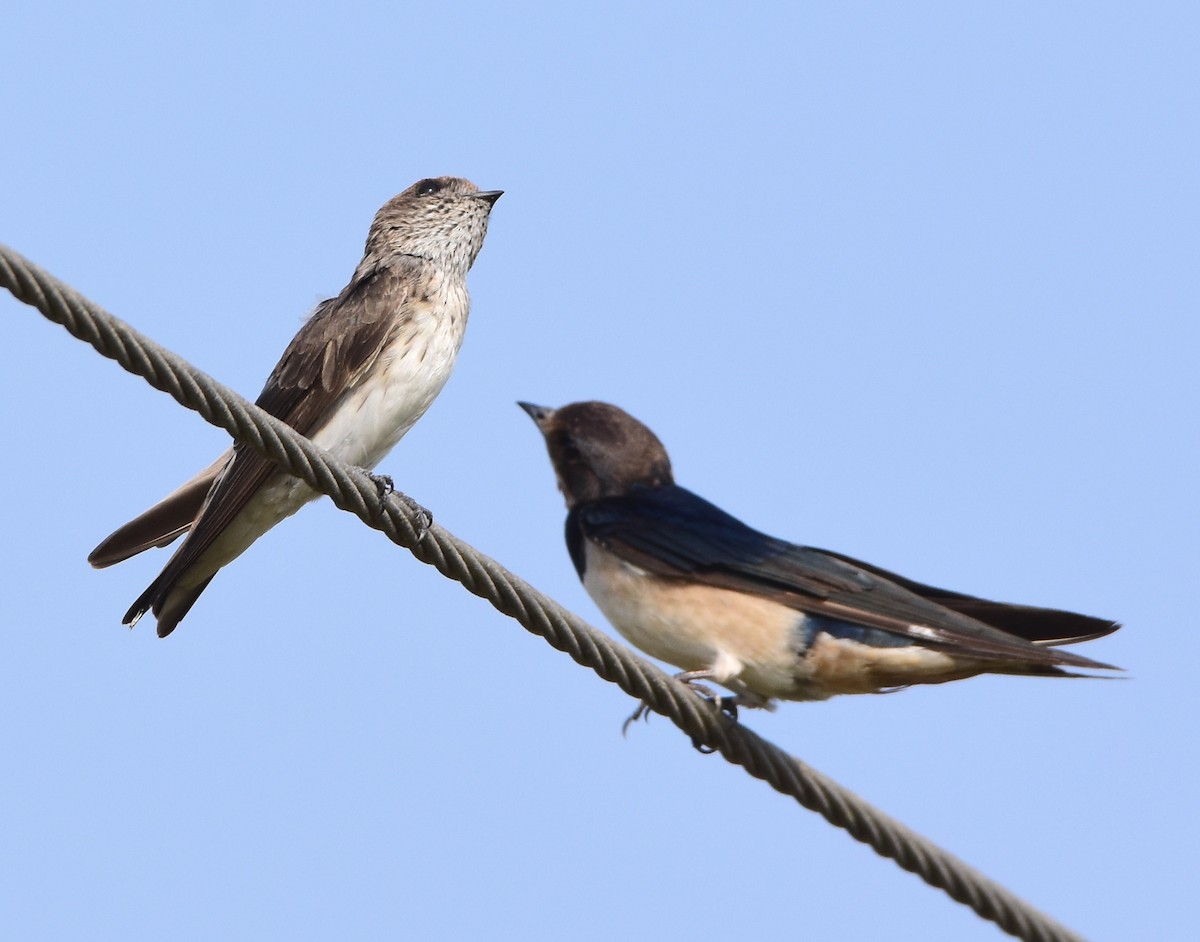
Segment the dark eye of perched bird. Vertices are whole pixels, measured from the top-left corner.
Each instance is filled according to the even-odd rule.
[[[443,185],[440,181],[432,179],[427,179],[418,183],[416,191],[418,196],[422,196],[435,194],[439,192],[443,189]]]
[[[579,449],[571,439],[565,439],[560,442],[560,453],[563,459],[567,461],[576,461],[580,459],[581,455]]]

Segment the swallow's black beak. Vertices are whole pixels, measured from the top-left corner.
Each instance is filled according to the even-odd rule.
[[[526,402],[519,402],[516,404],[523,409],[540,428],[551,418],[555,410],[550,408],[536,405]]]
[[[494,206],[495,202],[502,196],[504,191],[498,190],[482,191],[470,195],[476,198],[482,199],[488,202],[490,206]]]

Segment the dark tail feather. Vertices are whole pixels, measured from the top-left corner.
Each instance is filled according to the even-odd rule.
[[[186,592],[181,592],[165,582],[162,575],[146,589],[125,614],[122,623],[132,628],[147,611],[152,611],[157,619],[157,636],[163,639],[171,633],[188,612],[200,595],[212,580],[215,574]]]
[[[1129,678],[1106,675],[1078,672],[1050,666],[1038,665],[1030,667],[1014,667],[1010,669],[999,669],[990,671],[990,673],[1007,674],[1019,676],[1052,677],[1058,678],[1104,680],[1125,680]],[[1094,661],[1095,667],[1120,671],[1124,669]]]
[[[150,610],[155,601],[159,591],[157,578],[138,598],[122,617],[122,624],[131,628],[135,627],[137,623],[146,612]]]
[[[188,612],[200,595],[212,580],[215,574],[184,594],[168,593],[161,604],[154,606],[154,612],[157,617],[157,634],[159,638],[164,638],[171,633]]]

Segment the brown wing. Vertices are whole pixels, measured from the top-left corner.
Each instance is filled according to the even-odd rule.
[[[255,403],[305,436],[320,427],[346,391],[360,381],[381,352],[392,333],[407,318],[409,291],[414,282],[412,266],[396,263],[357,276],[338,297],[323,302],[290,343]],[[271,475],[279,472],[276,464],[238,443],[227,471],[221,476],[192,527],[191,533],[157,578],[125,615],[127,625],[153,606],[156,611],[176,580],[205,552]],[[159,622],[159,634],[168,633],[171,627]],[[173,619],[178,622],[186,608]]]
[[[113,565],[152,547],[166,546],[191,527],[218,475],[234,454],[230,448],[210,466],[161,501],[121,527],[99,544],[88,557],[88,561],[95,569]]]

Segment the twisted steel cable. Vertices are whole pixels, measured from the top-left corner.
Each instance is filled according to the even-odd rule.
[[[272,460],[416,556],[575,660],[663,715],[691,737],[851,835],[1014,936],[1029,942],[1083,942],[1080,937],[927,839],[881,812],[852,792],[720,713],[693,691],[594,628],[438,525],[429,523],[420,507],[396,492],[381,499],[377,480],[361,469],[341,464],[301,435],[168,350],[162,348],[6,246],[0,245],[0,283],[18,298],[125,368]]]

